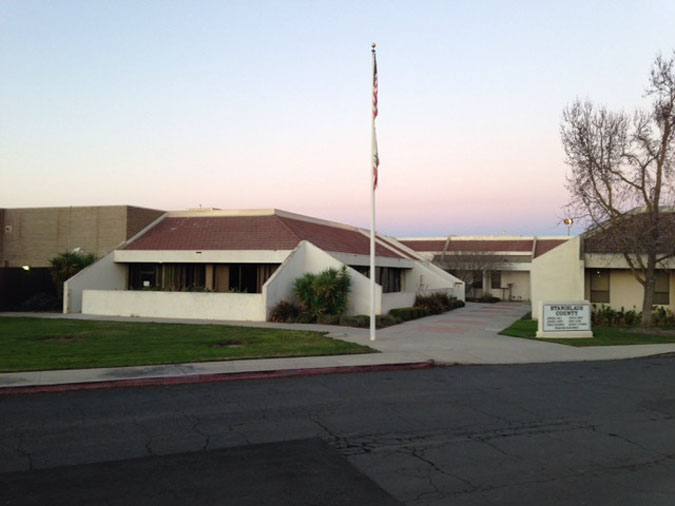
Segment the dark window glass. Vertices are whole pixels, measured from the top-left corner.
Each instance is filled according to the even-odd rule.
[[[655,289],[653,303],[661,305],[669,305],[669,287],[670,283],[669,278],[669,273],[666,271],[657,271],[655,274]]]
[[[157,264],[147,264],[130,264],[129,269],[129,288],[132,289],[155,288],[157,285]]]
[[[596,303],[610,303],[610,286],[609,269],[595,269],[591,271],[590,280],[591,296],[590,301]]]
[[[477,289],[483,289],[483,272],[479,270],[475,270],[477,271],[472,271],[472,288]]]

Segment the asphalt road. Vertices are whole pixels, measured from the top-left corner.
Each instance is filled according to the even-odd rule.
[[[416,371],[369,373],[193,385],[0,397],[0,504],[372,504],[447,505],[675,505],[675,360],[666,358],[608,362],[436,368]]]

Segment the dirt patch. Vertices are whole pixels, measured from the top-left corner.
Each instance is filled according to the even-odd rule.
[[[211,345],[211,347],[216,348],[237,348],[242,347],[245,345],[241,343],[216,343]]]

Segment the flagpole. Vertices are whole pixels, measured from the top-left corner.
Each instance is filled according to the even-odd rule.
[[[375,119],[377,115],[377,97],[378,91],[375,43],[371,43],[371,51],[373,59],[373,102],[371,138],[371,218],[370,241],[370,340],[375,342],[376,336],[375,294],[376,296],[375,275],[376,271],[375,264],[375,190],[377,183],[377,157],[378,157],[376,140],[375,125]]]

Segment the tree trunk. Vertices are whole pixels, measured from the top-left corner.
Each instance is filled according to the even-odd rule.
[[[655,278],[656,256],[654,252],[647,255],[647,269],[645,274],[645,278],[643,300],[642,310],[641,325],[645,327],[650,327],[652,324],[652,310],[655,287]]]

